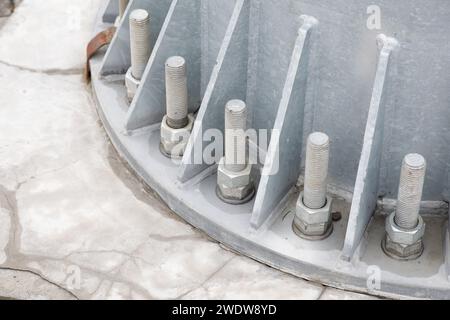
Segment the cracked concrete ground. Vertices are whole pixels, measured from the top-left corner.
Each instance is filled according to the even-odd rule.
[[[370,297],[323,287],[322,285],[298,279],[226,250],[218,244],[177,217],[150,190],[146,190],[122,164],[110,144],[98,119],[89,88],[82,81],[84,47],[91,36],[95,15],[102,0],[52,0],[42,1],[24,0],[10,18],[0,20],[0,289],[0,297],[24,299],[369,299]]]

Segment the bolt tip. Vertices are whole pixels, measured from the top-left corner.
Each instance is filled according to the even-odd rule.
[[[246,109],[246,105],[244,101],[235,99],[237,100],[231,100],[227,103],[226,107],[227,111],[231,112],[232,113],[241,113],[245,111]]]
[[[185,66],[186,62],[184,58],[180,56],[173,56],[169,58],[168,58],[166,62],[166,66],[172,68],[180,68],[184,66]]]
[[[426,166],[426,162],[425,158],[422,155],[414,153],[412,154],[405,155],[404,162],[408,167],[415,169],[421,169],[425,167]]]
[[[309,138],[310,143],[315,146],[324,146],[329,144],[329,137],[325,133],[319,132],[315,132],[310,135]]]
[[[135,9],[137,10],[133,10],[130,15],[130,20],[141,22],[149,19],[149,14],[146,10],[142,9]]]

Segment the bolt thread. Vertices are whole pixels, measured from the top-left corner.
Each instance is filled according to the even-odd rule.
[[[246,146],[246,133],[245,135],[247,120],[247,107],[244,101],[238,100],[232,100],[227,103],[225,110],[225,168],[230,171],[235,172],[241,172],[247,167]]]
[[[323,208],[326,204],[327,181],[330,149],[329,137],[323,133],[318,132],[310,135],[308,139],[306,155],[305,181],[304,192],[304,205],[309,208],[314,209],[318,209]]]
[[[395,218],[395,223],[400,227],[409,230],[413,229],[417,226],[419,217],[424,182],[426,170],[426,161],[423,156],[416,154],[409,154],[404,159],[401,171],[400,183],[399,188],[397,207]]]
[[[129,2],[129,0],[118,0],[119,2],[119,15],[121,19],[123,17]]]
[[[150,17],[147,11],[142,9],[138,9],[133,11],[130,15],[130,37],[131,59],[131,68],[133,77],[138,80],[141,80],[145,69],[149,59],[151,53],[150,34]]]
[[[188,96],[187,79],[186,62],[184,58],[179,56],[175,56],[168,59],[165,66],[166,90],[167,120],[167,124],[171,127],[177,129],[186,127],[188,123]]]

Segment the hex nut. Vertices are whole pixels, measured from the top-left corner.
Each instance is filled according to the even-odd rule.
[[[140,80],[138,80],[133,77],[131,68],[129,68],[126,74],[125,79],[125,83],[127,90],[127,97],[129,102],[131,103],[132,99],[133,100],[138,88],[140,84]]]
[[[331,221],[331,215],[332,197],[327,196],[327,200],[325,206],[320,209],[311,209],[305,206],[303,201],[304,193],[302,192],[299,197],[296,207],[296,214],[297,218],[303,221],[307,224],[315,224],[326,223]]]
[[[167,123],[167,116],[164,117],[161,126],[161,148],[163,152],[166,156],[175,158],[182,157],[189,140],[194,123],[195,120],[193,115],[189,113],[188,118],[188,124],[186,127],[178,129],[171,128]]]
[[[315,240],[311,237],[319,237],[321,238],[317,238],[317,240],[321,240],[329,236],[329,231],[331,231],[331,223],[311,224],[306,224],[301,220],[295,218],[294,223],[294,231],[299,231],[301,237],[306,238],[309,240]],[[325,236],[324,237],[320,237],[321,236]],[[312,238],[307,238],[310,237]]]
[[[296,207],[296,213],[294,219],[294,230],[296,229],[304,235],[313,237],[326,235],[328,237],[332,223],[332,214],[331,210],[333,198],[327,195],[326,205],[320,209],[311,209],[305,206],[303,201],[304,193],[302,192],[299,197]]]
[[[383,242],[382,246],[385,253],[389,256],[395,259],[402,260],[412,260],[420,257],[424,250],[424,245],[422,239],[411,245],[406,245],[394,242],[387,233],[385,239]]]
[[[249,163],[243,171],[239,172],[233,172],[226,169],[225,164],[225,160],[223,157],[220,162],[217,174],[218,178],[218,187],[223,197],[232,200],[241,200],[246,198],[253,192],[254,188],[253,183],[251,177],[252,165]]]
[[[419,216],[418,223],[415,229],[409,230],[404,229],[399,227],[395,222],[395,212],[389,216],[386,220],[386,231],[390,239],[395,243],[404,245],[409,246],[415,244],[423,238],[425,231],[426,226],[421,216]]]

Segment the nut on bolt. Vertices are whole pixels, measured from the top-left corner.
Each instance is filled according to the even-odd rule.
[[[161,131],[161,152],[168,157],[178,159],[183,156],[194,124],[194,116],[188,113],[188,97],[187,74],[186,62],[184,58],[179,56],[173,56],[166,60],[165,67],[166,95],[166,103],[167,113],[162,122]]]
[[[332,209],[332,197],[326,195],[329,155],[329,137],[323,133],[317,132],[310,135],[308,138],[305,173],[305,186],[304,191],[300,195],[296,207],[296,214],[294,218],[293,227],[294,232],[300,237],[309,240],[322,240],[326,238],[331,234],[333,229],[331,207]]]
[[[252,167],[246,156],[247,146],[247,139],[245,134],[247,118],[247,107],[244,101],[238,100],[230,100],[225,107],[225,155],[220,162],[217,174],[217,194],[220,199],[227,203],[234,204],[242,204],[251,200],[255,193],[254,185],[251,177]]]
[[[426,161],[424,157],[418,154],[410,154],[405,157],[402,166],[397,207],[396,211],[389,216],[386,220],[386,235],[382,243],[382,248],[387,255],[398,260],[413,260],[418,258],[422,255],[424,248],[423,238],[426,226],[420,214],[420,206],[426,170]]]
[[[161,126],[161,141],[160,148],[162,153],[169,158],[178,159],[182,158],[190,137],[192,129],[193,129],[194,121],[195,120],[193,115],[189,114],[188,117],[188,123],[185,127],[177,129],[170,127],[167,120],[168,119],[167,114],[163,119]]]
[[[219,197],[224,201],[231,204],[240,204],[245,203],[251,200],[255,192],[253,184],[251,177],[252,165],[248,163],[244,170],[238,172],[234,172],[227,169],[224,162],[224,157],[219,164],[218,173],[218,188],[217,192]]]
[[[413,260],[419,258],[422,254],[424,249],[424,245],[422,240],[424,235],[426,226],[422,218],[419,215],[417,227],[410,229],[404,229],[398,226],[395,221],[395,212],[386,219],[386,236],[383,242],[383,249],[386,254],[394,259],[403,260]]]
[[[302,192],[298,200],[296,207],[296,214],[294,218],[293,229],[296,234],[302,238],[309,240],[322,240],[328,237],[333,230],[331,209],[332,203],[332,198],[327,195],[326,204],[322,209],[312,209],[307,207],[304,203],[304,193]]]
[[[129,17],[130,33],[131,66],[127,72],[125,78],[125,82],[127,90],[127,96],[129,101],[132,101],[140,84],[144,71],[150,57],[151,52],[150,33],[150,14],[145,10],[141,9],[137,9],[132,11]]]

